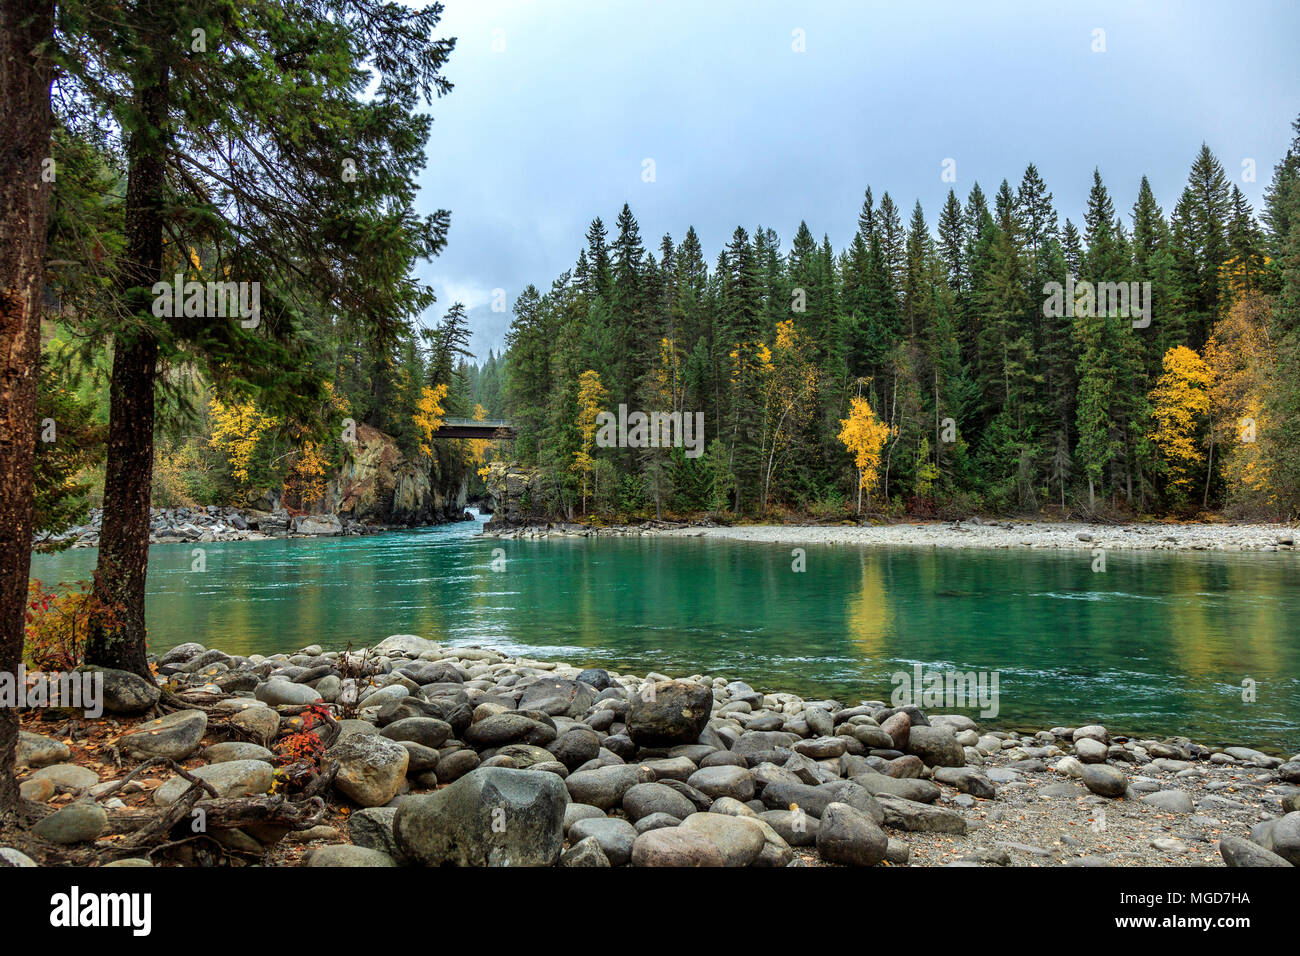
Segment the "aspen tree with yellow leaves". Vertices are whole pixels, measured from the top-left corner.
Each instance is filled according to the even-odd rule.
[[[477,473],[482,477],[487,473],[486,464],[486,453],[494,444],[491,439],[470,439],[465,442],[468,454],[468,462],[471,466],[476,468]],[[472,417],[474,421],[485,421],[487,414],[487,409],[480,403],[476,403]]]
[[[423,386],[413,419],[420,437],[419,448],[421,453],[426,456],[432,455],[432,435],[443,425],[445,412],[442,403],[447,396],[448,386],[445,382],[432,387]]]
[[[1206,462],[1199,433],[1207,421],[1210,409],[1210,389],[1214,375],[1198,354],[1183,345],[1167,350],[1162,362],[1163,373],[1149,396],[1154,427],[1148,435],[1158,450],[1159,459],[1158,466],[1167,478],[1167,487],[1177,501],[1185,501],[1194,486],[1197,475]]]
[[[774,349],[767,367],[764,394],[764,423],[762,444],[765,454],[762,506],[767,509],[774,471],[793,439],[808,422],[814,409],[813,402],[818,383],[817,368],[809,354],[806,342],[791,319],[778,322]]]
[[[858,486],[857,513],[861,514],[863,490],[869,494],[876,484],[882,449],[894,430],[878,419],[866,399],[859,395],[852,398],[849,417],[840,421],[839,439],[854,456],[854,462],[859,474]]]
[[[1268,460],[1259,437],[1266,432],[1266,404],[1267,388],[1276,368],[1276,350],[1268,333],[1272,305],[1270,298],[1248,293],[1235,303],[1224,318],[1217,323],[1206,346],[1204,359],[1213,376],[1210,392],[1210,426],[1207,437],[1209,465],[1202,504],[1207,507],[1216,446],[1222,448],[1219,471],[1224,481],[1227,501],[1238,504],[1264,505],[1266,501],[1269,473]]]
[[[599,375],[596,371],[588,369],[580,374],[578,381],[577,412],[575,421],[580,438],[580,447],[575,453],[571,469],[580,475],[582,491],[582,510],[585,515],[587,504],[587,477],[595,478],[596,472],[594,455],[595,437],[598,429],[596,419],[608,397]],[[593,495],[599,490],[593,486]]]
[[[255,453],[263,436],[281,424],[278,417],[262,413],[251,400],[235,401],[228,404],[215,397],[209,401],[212,432],[209,441],[210,446],[220,451],[226,458],[230,466],[232,476],[241,488],[247,488],[251,484],[250,474]]]

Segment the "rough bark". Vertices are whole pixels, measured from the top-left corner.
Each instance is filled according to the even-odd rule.
[[[36,404],[40,342],[39,328],[45,272],[46,236],[51,185],[46,179],[44,161],[51,157],[51,62],[38,45],[52,41],[54,4],[48,0],[5,0],[0,5],[0,171],[0,320],[0,669],[15,674],[21,661],[32,533],[33,467],[37,433]],[[19,802],[14,774],[17,714],[9,708],[0,710],[0,819],[10,815]]]
[[[110,389],[110,416],[104,496],[105,503],[97,568],[99,596],[113,610],[114,624],[94,627],[87,642],[86,662],[148,675],[145,617],[145,586],[148,558],[158,344],[147,322],[141,321],[120,329],[115,336]],[[118,280],[119,297],[138,312],[150,308],[149,289],[161,279],[168,77],[165,65],[141,80],[134,95],[144,122],[131,135],[127,147],[128,179],[125,209],[126,250]]]

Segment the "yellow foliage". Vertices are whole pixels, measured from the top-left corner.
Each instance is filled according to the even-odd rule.
[[[293,463],[285,482],[285,490],[294,493],[303,507],[322,498],[326,490],[325,474],[329,462],[316,441],[306,441]]]
[[[1176,492],[1185,494],[1191,490],[1195,480],[1195,473],[1203,464],[1205,459],[1197,434],[1200,423],[1210,411],[1210,390],[1214,374],[1197,353],[1183,346],[1176,346],[1167,351],[1162,361],[1163,372],[1149,396],[1154,427],[1149,436],[1162,455],[1169,478],[1169,485]]]
[[[1241,500],[1257,495],[1269,488],[1269,459],[1257,437],[1266,432],[1265,391],[1274,370],[1276,355],[1269,337],[1270,300],[1257,296],[1247,296],[1235,302],[1228,314],[1215,325],[1205,350],[1205,361],[1214,375],[1210,394],[1213,425],[1212,439],[1222,447],[1221,471],[1226,481],[1229,498]]]
[[[865,398],[855,397],[851,400],[850,416],[846,419],[840,420],[841,428],[838,438],[855,457],[855,464],[859,471],[859,488],[869,493],[877,482],[881,453],[885,443],[895,431],[878,419]]]
[[[423,387],[413,420],[421,436],[420,449],[425,456],[432,454],[431,442],[433,433],[442,427],[444,419],[444,409],[441,403],[446,397],[449,387],[445,383],[432,387]]]
[[[208,403],[212,419],[212,431],[209,441],[210,446],[221,451],[231,466],[232,474],[238,483],[245,484],[249,481],[248,470],[260,439],[266,432],[280,424],[279,418],[261,413],[252,401],[238,402],[227,404],[215,397]]]
[[[491,439],[470,439],[466,442],[468,449],[468,465],[485,466],[487,452],[494,444]],[[485,421],[487,409],[480,403],[476,403],[473,416],[474,421]],[[484,469],[479,468],[480,475]]]
[[[598,428],[596,419],[608,397],[598,373],[593,370],[586,370],[579,375],[576,424],[581,440],[580,448],[575,452],[571,470],[582,475],[585,499],[586,478],[594,471],[595,465],[593,454],[595,438]]]

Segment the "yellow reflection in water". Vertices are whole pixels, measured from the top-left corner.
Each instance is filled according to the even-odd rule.
[[[850,639],[867,658],[876,659],[884,656],[884,647],[892,621],[892,613],[878,558],[869,554],[864,550],[860,555],[861,582],[858,590],[849,597],[846,620]]]

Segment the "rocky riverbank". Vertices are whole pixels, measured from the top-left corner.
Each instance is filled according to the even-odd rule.
[[[151,509],[150,543],[205,543],[293,537],[314,537],[370,534],[406,528],[410,526],[365,523],[341,514],[293,514],[281,508],[270,511],[212,506],[189,508]],[[35,548],[63,547],[82,548],[98,546],[102,516],[102,509],[92,509],[86,523],[56,534],[41,532],[34,537]],[[470,520],[469,513],[463,513],[464,520]]]
[[[1206,748],[1183,738],[1147,739],[1111,736],[1103,726],[1057,727],[1029,735],[982,728],[973,719],[868,701],[809,700],[719,676],[621,675],[607,670],[512,658],[490,649],[447,647],[410,635],[394,635],[367,652],[328,652],[315,645],[293,655],[239,657],[187,643],[158,658],[156,681],[105,671],[105,718],[86,722],[42,709],[26,711],[18,751],[22,792],[36,821],[26,836],[0,849],[9,862],[145,864],[234,862],[317,866],[524,865],[599,866],[1004,865],[1185,865],[1290,866],[1300,863],[1300,756],[1286,760],[1245,748]],[[194,832],[189,815],[206,807],[206,829]]]
[[[974,518],[955,522],[919,522],[889,525],[747,525],[725,526],[704,522],[687,523],[654,521],[633,525],[602,527],[560,522],[489,522],[483,534],[501,538],[633,536],[697,537],[793,545],[904,546],[939,548],[974,548],[1129,551],[1133,550],[1251,552],[1294,551],[1297,533],[1289,526],[1262,524],[1144,524],[1110,525],[1063,522],[996,521]]]

